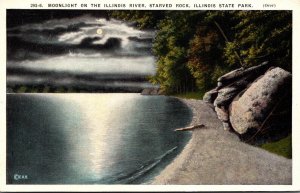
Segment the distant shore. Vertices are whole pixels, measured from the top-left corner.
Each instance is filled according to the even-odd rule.
[[[170,184],[219,185],[223,184],[240,185],[244,184],[263,185],[292,184],[292,160],[268,152],[264,150],[244,143],[239,140],[238,136],[228,131],[224,131],[222,124],[211,107],[206,103],[200,100],[186,99],[179,99],[193,110],[193,118],[190,125],[204,124],[206,127],[192,131],[192,137],[181,153],[153,180],[152,184]]]

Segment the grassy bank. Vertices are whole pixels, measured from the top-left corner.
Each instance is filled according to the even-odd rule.
[[[261,148],[262,148],[268,151],[285,157],[291,159],[292,157],[292,138],[290,134],[289,136],[280,140],[276,142],[268,143],[262,145]]]
[[[199,92],[199,91],[197,92],[189,92],[180,94],[176,94],[173,96],[186,99],[193,99],[202,100],[204,94],[206,93],[202,92]]]

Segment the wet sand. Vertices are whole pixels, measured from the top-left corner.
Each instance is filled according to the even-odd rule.
[[[262,149],[244,143],[240,141],[237,135],[228,131],[223,131],[222,123],[218,120],[214,111],[208,104],[200,100],[180,99],[192,109],[193,113],[193,119],[190,125],[204,124],[206,127],[199,129],[192,130],[192,137],[181,153],[153,180],[152,184],[176,184],[181,185],[185,184],[196,185],[219,185],[223,184],[232,185],[239,185],[246,184],[261,185],[292,184],[292,160],[268,152]]]

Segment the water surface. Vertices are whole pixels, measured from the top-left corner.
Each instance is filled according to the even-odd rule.
[[[109,184],[146,183],[177,155],[188,138],[188,133],[172,131],[176,128],[185,126],[191,121],[191,111],[181,102],[177,99],[163,96],[142,96],[138,94],[7,94],[7,183],[45,184]],[[15,174],[26,175],[28,179],[18,180],[14,179]]]

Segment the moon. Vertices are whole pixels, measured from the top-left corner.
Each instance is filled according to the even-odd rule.
[[[97,29],[96,33],[99,35],[103,35],[103,30],[99,28],[100,29]]]

